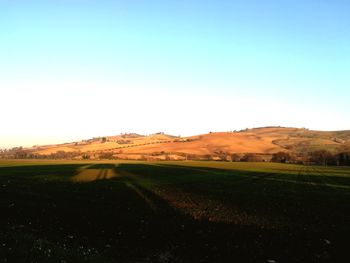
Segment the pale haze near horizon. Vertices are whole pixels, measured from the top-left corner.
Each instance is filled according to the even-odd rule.
[[[350,96],[350,38],[348,29],[350,25],[350,3],[346,1],[311,1],[165,1],[49,1],[34,1],[28,2],[0,1],[0,147],[29,146],[40,144],[59,143],[129,132],[148,134],[159,132],[185,136],[216,131],[229,131],[253,127],[276,125],[292,127],[305,127],[318,130],[349,130]]]

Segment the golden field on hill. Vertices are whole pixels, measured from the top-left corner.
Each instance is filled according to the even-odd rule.
[[[82,141],[56,145],[37,146],[28,149],[33,153],[39,155],[47,155],[54,154],[58,152],[77,152],[95,155],[106,153],[122,159],[138,159],[142,158],[161,159],[171,159],[178,160],[185,159],[187,155],[191,155],[204,156],[209,155],[214,156],[221,153],[236,154],[244,154],[248,153],[263,154],[271,154],[279,152],[301,153],[323,149],[333,152],[350,149],[350,131],[314,131],[306,129],[278,127],[264,127],[231,132],[216,132],[188,137],[178,137],[160,133],[147,136],[136,134],[126,134],[96,138]]]

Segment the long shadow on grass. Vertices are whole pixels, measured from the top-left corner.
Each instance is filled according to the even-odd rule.
[[[119,168],[134,174],[138,181],[147,186],[157,187],[162,190],[177,203],[184,203],[188,202],[197,203],[198,199],[202,204],[209,200],[211,205],[201,205],[202,209],[216,209],[214,205],[230,207],[257,222],[258,226],[265,221],[273,221],[269,218],[277,218],[283,224],[298,224],[300,228],[304,228],[304,222],[316,229],[323,227],[329,228],[332,224],[332,218],[339,222],[345,222],[349,217],[349,213],[345,213],[349,208],[349,186],[339,184],[324,178],[324,175],[294,174],[284,174],[238,170],[231,170],[202,167],[193,167],[173,165],[122,164]],[[301,166],[301,171],[306,168]],[[309,217],[308,222],[304,217]]]
[[[4,181],[5,180],[11,180],[15,181],[18,180],[25,180],[27,179],[32,180],[37,178],[41,179],[45,178],[49,179],[53,177],[57,178],[58,177],[67,178],[75,175],[80,168],[86,166],[86,164],[66,164],[58,165],[52,164],[54,165],[28,165],[20,166],[0,167],[0,180]]]
[[[112,164],[97,164],[86,167],[82,165],[58,165],[14,167],[0,168],[0,221],[1,225],[0,240],[0,254],[10,262],[60,262],[64,260],[68,262],[231,262],[237,260],[245,262],[265,262],[269,259],[288,262],[328,262],[335,261],[339,255],[341,245],[332,239],[330,244],[321,239],[323,232],[303,235],[295,231],[279,231],[238,224],[213,222],[205,219],[196,220],[163,197],[157,190],[172,191],[174,187],[183,188],[188,183],[193,186],[197,183],[201,183],[201,189],[210,188],[213,183],[227,191],[228,171],[202,169],[198,170],[186,167],[158,167],[153,165],[133,164],[121,164],[116,167]],[[110,179],[75,184],[71,179],[82,169],[114,169],[117,176]],[[189,194],[196,194],[196,187],[188,187],[184,190]],[[216,196],[220,192],[214,192],[209,199]],[[344,228],[345,235],[350,232]]]
[[[247,214],[253,216],[253,221],[246,220],[248,225],[257,218],[257,221],[265,219],[270,220],[270,225],[274,228],[274,218],[279,216],[283,219],[288,219],[287,223],[294,223],[285,229],[278,229],[282,232],[286,231],[286,238],[291,242],[293,236],[302,236],[306,233],[312,237],[331,236],[337,240],[343,240],[337,238],[341,232],[349,233],[349,228],[345,225],[350,215],[342,212],[349,210],[349,196],[340,195],[326,192],[318,188],[313,189],[314,185],[310,186],[313,191],[304,192],[304,188],[298,188],[299,182],[295,179],[296,175],[269,173],[250,172],[238,170],[229,170],[200,167],[193,167],[170,165],[122,164],[116,169],[126,172],[133,181],[144,186],[144,189],[158,189],[158,196],[169,196],[176,208],[180,202],[180,207],[186,207],[186,202],[190,200],[199,205],[200,210],[211,210],[205,214],[215,219],[217,213],[222,213],[222,203],[227,208],[233,207],[236,214],[232,216],[239,216]],[[244,223],[234,223],[225,225],[228,231],[231,227],[236,233],[245,228],[243,236],[248,236],[249,229],[255,229],[257,235],[263,235],[261,231],[253,227],[244,227]],[[317,242],[309,242],[309,248],[315,245],[321,247],[323,245]],[[305,238],[304,242],[296,241],[306,248]],[[215,227],[222,224],[212,223],[208,225]],[[204,224],[205,220],[195,222],[199,224]],[[334,222],[337,222],[337,227],[334,227]],[[258,222],[255,226],[260,226]]]

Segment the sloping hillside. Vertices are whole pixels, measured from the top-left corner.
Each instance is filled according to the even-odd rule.
[[[137,147],[143,145],[154,144],[158,144],[164,142],[170,142],[176,138],[175,136],[168,135],[161,133],[154,134],[146,136],[133,133],[131,134],[124,134],[116,136],[109,136],[89,139],[78,142],[64,144],[41,146],[34,147],[30,149],[35,153],[43,155],[46,155],[62,151],[68,152],[79,151],[83,153],[90,152],[110,151],[114,151],[122,149],[128,147]]]
[[[337,152],[350,149],[350,131],[314,131],[306,129],[278,127],[266,127],[260,128],[248,129],[236,132],[218,132],[188,137],[178,137],[160,133],[145,136],[137,134],[126,134],[96,138],[66,144],[41,146],[28,149],[35,154],[40,155],[48,155],[60,152],[74,152],[96,154],[107,153],[121,158],[138,159],[142,156],[159,156],[167,154],[173,156],[184,156],[189,154],[202,156],[207,155],[216,155],[220,153],[239,154],[251,153],[262,154],[270,154],[283,151],[294,153],[301,153],[324,149],[333,152]]]

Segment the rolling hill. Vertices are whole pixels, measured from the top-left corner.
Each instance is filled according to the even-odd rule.
[[[146,136],[134,133],[95,138],[76,142],[54,145],[37,146],[25,149],[36,155],[51,155],[57,153],[79,153],[76,158],[80,158],[84,154],[89,155],[89,158],[98,158],[102,154],[122,159],[166,159],[183,160],[193,155],[205,158],[210,155],[215,159],[221,154],[236,154],[241,155],[249,153],[267,156],[279,152],[286,152],[295,154],[299,154],[319,150],[327,150],[334,153],[342,151],[348,151],[350,148],[350,131],[315,131],[306,129],[279,127],[263,127],[230,132],[216,132],[188,137],[180,137],[159,133]]]

